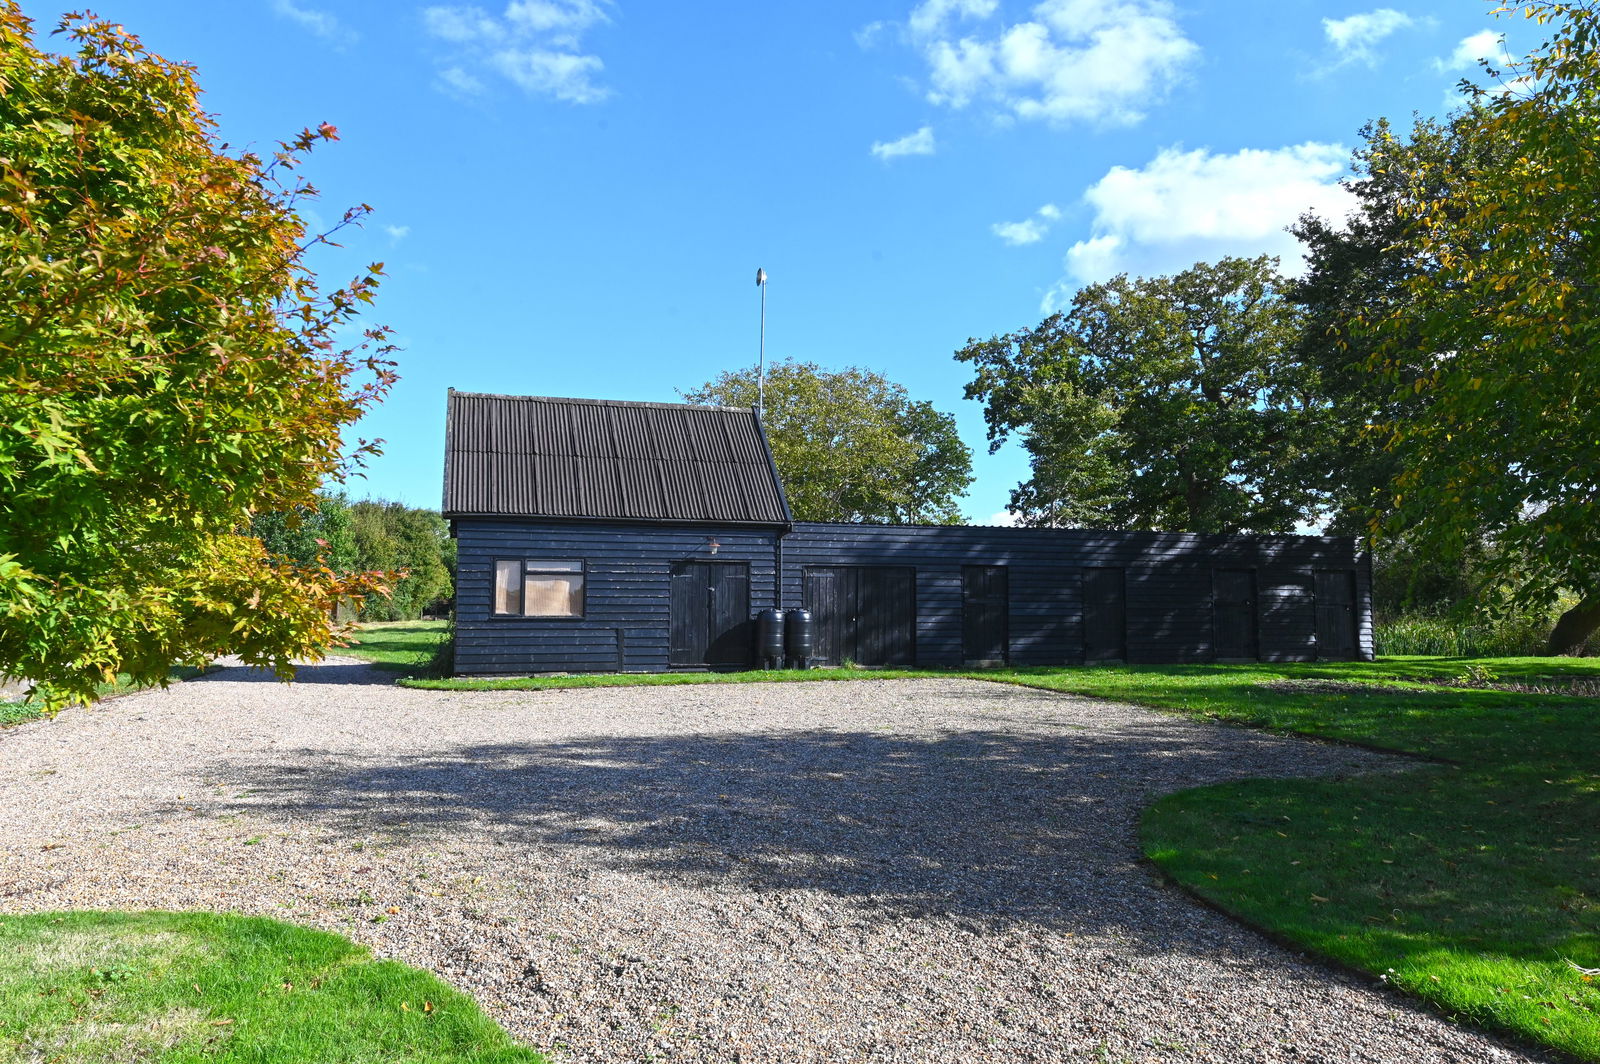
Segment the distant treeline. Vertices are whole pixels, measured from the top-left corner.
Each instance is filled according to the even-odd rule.
[[[260,539],[271,555],[304,564],[321,563],[338,572],[403,571],[407,574],[392,586],[389,597],[368,597],[360,606],[359,617],[362,621],[411,620],[427,614],[442,614],[451,608],[454,594],[455,544],[439,512],[382,500],[351,501],[341,493],[323,493],[316,508],[283,513],[264,513],[254,516],[249,532]]]

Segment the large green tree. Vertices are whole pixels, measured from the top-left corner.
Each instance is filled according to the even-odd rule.
[[[905,388],[870,370],[852,366],[833,372],[815,363],[787,360],[768,366],[763,422],[795,519],[813,521],[912,523],[960,523],[959,499],[971,481],[971,451],[960,439],[952,416],[910,398]],[[683,394],[690,402],[751,408],[758,401],[755,369],[727,373]]]
[[[1305,466],[1319,415],[1316,373],[1297,357],[1299,310],[1287,297],[1274,259],[1261,258],[1202,263],[1173,276],[1133,279],[1125,275],[1080,289],[1066,309],[1033,328],[970,343],[955,355],[976,373],[965,394],[984,402],[992,449],[1017,436],[1030,457],[1032,477],[1012,493],[1011,507],[1023,524],[1204,532],[1282,532],[1313,515],[1319,496]]]
[[[1406,224],[1397,251],[1427,265],[1400,280],[1404,297],[1360,318],[1373,347],[1373,364],[1400,394],[1422,400],[1379,426],[1398,466],[1381,534],[1405,534],[1443,556],[1458,555],[1485,537],[1526,563],[1511,582],[1511,602],[1527,607],[1547,607],[1568,591],[1579,599],[1556,624],[1549,650],[1570,650],[1600,625],[1600,278],[1600,229],[1593,220],[1600,197],[1600,15],[1594,3],[1531,2],[1514,8],[1551,33],[1518,70],[1492,71],[1493,91],[1475,90],[1474,137],[1507,143],[1509,150],[1491,165],[1469,166],[1444,183],[1404,151],[1389,152],[1383,176],[1398,185],[1397,211]]]
[[[336,137],[331,125],[307,130],[266,159],[220,145],[191,67],[153,55],[122,27],[71,15],[60,26],[77,50],[64,56],[41,49],[15,0],[0,0],[0,671],[27,677],[54,703],[91,696],[97,683],[121,672],[143,682],[162,682],[170,666],[228,653],[285,671],[294,657],[319,654],[338,638],[327,609],[332,598],[371,587],[321,566],[271,560],[257,539],[239,533],[255,511],[309,505],[322,481],[345,470],[340,436],[393,381],[383,330],[370,330],[362,347],[341,350],[336,341],[372,294],[378,269],[331,293],[320,290],[304,256],[316,241],[295,210],[313,191],[295,173],[312,144]]]
[[[1427,280],[1434,264],[1408,237],[1414,225],[1403,209],[1417,188],[1425,186],[1438,195],[1472,171],[1501,164],[1510,152],[1506,142],[1486,131],[1482,108],[1471,106],[1447,119],[1418,118],[1404,137],[1382,118],[1367,125],[1350,164],[1353,176],[1343,182],[1357,206],[1347,217],[1302,216],[1290,230],[1304,243],[1307,265],[1304,275],[1288,283],[1288,294],[1304,311],[1298,346],[1298,359],[1315,370],[1327,413],[1318,443],[1333,532],[1366,535],[1390,509],[1400,459],[1379,427],[1406,421],[1419,413],[1430,398],[1417,390],[1395,390],[1392,375],[1377,371],[1372,363],[1379,340],[1363,322],[1385,319],[1411,301],[1408,286]],[[1428,358],[1413,346],[1408,372],[1414,377],[1424,369]]]
[[[349,505],[353,557],[358,569],[400,573],[386,593],[368,596],[361,606],[362,620],[407,620],[419,618],[424,610],[437,609],[454,597],[455,542],[444,519],[437,511],[410,507],[398,502],[379,500],[360,500]]]
[[[281,512],[258,512],[251,521],[250,534],[261,540],[269,556],[306,566],[325,566],[339,573],[383,572],[389,575],[387,586],[366,596],[359,604],[359,618],[365,621],[414,620],[426,610],[441,608],[453,598],[455,543],[440,512],[385,500],[365,499],[352,502],[341,492],[323,492],[312,505]]]
[[[1418,118],[1404,131],[1381,119],[1367,125],[1350,164],[1353,176],[1343,182],[1357,206],[1345,217],[1302,216],[1291,229],[1306,248],[1307,271],[1289,284],[1289,295],[1303,308],[1298,357],[1316,371],[1325,410],[1309,474],[1320,478],[1328,500],[1328,532],[1367,536],[1389,516],[1402,458],[1382,428],[1417,416],[1430,399],[1427,393],[1394,387],[1393,376],[1376,370],[1373,363],[1378,340],[1362,323],[1383,318],[1410,301],[1406,285],[1427,276],[1433,264],[1407,239],[1413,224],[1401,209],[1419,182],[1441,191],[1475,169],[1502,164],[1510,154],[1507,142],[1486,130],[1481,107],[1470,105],[1446,119]],[[1461,553],[1447,557],[1399,529],[1375,542],[1374,608],[1387,615],[1409,610],[1466,612],[1481,601],[1480,587],[1502,585],[1507,572],[1517,568],[1496,542],[1483,535],[1462,544]],[[1422,371],[1427,357],[1418,353],[1409,367],[1413,376]]]
[[[394,567],[366,566],[359,564],[352,527],[350,504],[342,493],[322,493],[311,504],[286,511],[262,511],[253,515],[248,532],[260,541],[269,556],[308,566],[322,564],[339,573],[373,568],[391,572]]]

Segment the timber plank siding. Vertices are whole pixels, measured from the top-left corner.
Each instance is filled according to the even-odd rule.
[[[792,530],[661,522],[547,521],[494,517],[458,517],[457,671],[470,675],[754,666],[751,618],[762,609],[807,606],[816,614],[819,662],[959,667],[969,661],[975,637],[967,604],[982,579],[982,632],[1001,639],[999,659],[1018,665],[1073,664],[1106,660],[1152,663],[1254,659],[1284,661],[1372,657],[1369,561],[1351,537],[1223,536],[950,526],[885,526],[797,523]],[[494,561],[508,557],[584,562],[585,604],[582,617],[495,616],[492,612]],[[719,630],[711,660],[691,662],[673,642],[673,576],[690,566],[737,566],[738,586],[715,607]],[[731,618],[735,598],[745,617]]]
[[[1354,537],[1220,535],[964,526],[882,526],[799,522],[784,539],[783,594],[789,606],[801,600],[807,567],[899,566],[916,568],[916,664],[955,667],[965,662],[964,573],[971,567],[1003,567],[1007,573],[1006,659],[1017,665],[1069,664],[1119,658],[1135,663],[1204,662],[1218,660],[1215,572],[1222,569],[1254,573],[1253,616],[1256,658],[1272,661],[1315,660],[1321,656],[1371,658],[1370,560]],[[1343,573],[1355,595],[1355,649],[1318,650],[1314,572]],[[1106,598],[1118,569],[1121,576],[1121,602]],[[1241,625],[1248,620],[1237,605],[1229,619]]]
[[[674,567],[689,563],[741,563],[748,566],[748,613],[774,605],[777,530],[699,525],[589,522],[537,522],[511,518],[454,518],[458,551],[456,671],[462,675],[522,674],[561,672],[662,671],[670,668],[672,580]],[[497,559],[522,557],[586,563],[585,609],[582,618],[495,616],[492,611],[493,562]],[[722,666],[753,665],[753,646],[745,659],[707,663]],[[738,658],[723,642],[713,656]]]
[[[1136,663],[1372,658],[1370,558],[1353,537],[1214,535],[995,527],[794,523],[755,410],[452,392],[447,403],[444,511],[458,543],[456,669],[467,676],[753,667],[753,617],[764,609],[812,608],[819,662],[954,667],[970,662],[1048,665],[1121,660]]]

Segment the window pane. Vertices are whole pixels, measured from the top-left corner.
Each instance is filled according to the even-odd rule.
[[[582,573],[584,564],[580,561],[528,560],[525,566],[528,572],[563,572]]]
[[[563,575],[537,576],[529,575],[525,582],[525,611],[528,616],[560,617],[565,616],[581,616],[583,580],[581,575],[567,576]]]
[[[519,600],[519,583],[521,563],[517,561],[496,561],[495,566],[494,601],[493,613],[498,614],[516,614],[521,612],[521,604]]]

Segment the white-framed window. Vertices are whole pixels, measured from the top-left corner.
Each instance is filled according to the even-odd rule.
[[[580,618],[584,615],[585,597],[585,564],[581,561],[538,559],[497,559],[494,563],[494,577],[492,611],[494,615],[557,618]]]

